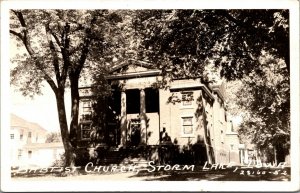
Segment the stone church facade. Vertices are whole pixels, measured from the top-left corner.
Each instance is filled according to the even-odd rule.
[[[105,125],[107,132],[106,136],[109,138],[109,145],[116,148],[146,146],[158,147],[162,146],[173,145],[178,147],[179,151],[192,150],[191,155],[209,163],[227,163],[232,162],[239,163],[239,140],[231,122],[227,118],[225,103],[225,94],[224,84],[206,84],[202,83],[200,78],[190,79],[176,79],[171,81],[162,78],[161,71],[151,67],[148,63],[132,60],[112,68],[110,74],[105,78],[111,86],[112,95],[105,103],[114,118],[107,118]],[[80,130],[78,133],[78,140],[83,142],[90,140],[92,131],[91,120],[93,112],[92,104],[93,102],[93,95],[90,87],[83,87],[79,90],[81,95],[79,116]],[[159,83],[163,81],[167,81],[165,87],[161,87]]]

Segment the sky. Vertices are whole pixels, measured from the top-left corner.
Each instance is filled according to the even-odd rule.
[[[14,87],[12,85],[10,88],[11,112],[18,116],[28,121],[37,123],[45,129],[49,131],[49,132],[53,132],[60,131],[55,96],[49,85],[45,85],[42,92],[44,94],[39,96],[37,95],[32,99],[29,97],[24,97],[20,92],[16,92]],[[66,98],[65,104],[66,102],[67,119],[71,118],[70,117],[70,113],[71,105],[69,98],[70,100],[70,92],[67,90],[65,98]]]
[[[2,73],[8,76],[2,83],[2,85],[8,86],[10,91],[9,97],[10,101],[10,112],[28,121],[32,122],[37,123],[45,129],[51,132],[56,132],[60,131],[56,103],[55,96],[49,85],[45,82],[42,91],[43,95],[35,95],[33,99],[29,97],[25,97],[19,92],[17,90],[13,85],[9,85],[9,69],[13,67],[13,63],[9,62],[9,68],[4,68]],[[5,61],[8,61],[13,58],[17,53],[22,54],[26,52],[23,47],[17,47],[16,43],[13,39],[9,39],[9,58]],[[71,109],[70,94],[69,90],[66,90],[65,102],[66,108],[67,118],[69,122]]]

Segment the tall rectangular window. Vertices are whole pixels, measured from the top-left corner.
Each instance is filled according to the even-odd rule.
[[[192,105],[193,97],[193,92],[182,92],[181,96],[182,94],[182,105],[184,106],[188,106]]]
[[[92,119],[92,102],[88,100],[86,100],[82,102],[82,111],[83,113],[81,118],[83,119],[81,120],[87,121]]]
[[[224,134],[222,128],[221,131],[221,143],[224,143]]]
[[[20,135],[20,140],[23,140],[23,132],[21,132]]]
[[[32,132],[28,132],[28,138],[31,138],[32,136]]]
[[[14,139],[14,134],[10,134],[10,138],[13,139]]]
[[[230,121],[231,132],[235,132],[234,127],[232,121]]]
[[[32,151],[28,151],[28,158],[31,159],[32,155]]]
[[[22,150],[20,148],[18,151],[18,160],[20,160],[22,156]]]
[[[91,128],[91,124],[87,124],[89,123],[85,124],[81,124],[81,138],[84,139],[90,139]]]
[[[183,134],[185,135],[189,135],[193,134],[193,117],[182,117],[182,126]]]
[[[220,123],[221,121],[224,125],[225,119],[225,112],[223,102],[221,102],[219,111]]]
[[[91,101],[84,101],[83,104],[83,112],[91,112]]]

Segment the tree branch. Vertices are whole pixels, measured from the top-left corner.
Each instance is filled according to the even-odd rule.
[[[58,46],[61,46],[61,43],[56,35],[52,30],[51,28],[50,30],[49,24],[48,22],[47,26],[48,28],[47,29],[49,33],[53,36]],[[41,11],[49,17],[51,17],[50,13],[44,10]]]
[[[58,89],[54,82],[48,75],[44,73],[44,77],[47,82],[50,86],[51,88],[54,92],[56,94]]]
[[[216,10],[216,13],[219,15],[224,17],[230,21],[236,24],[236,25],[243,26],[244,26],[244,23],[241,21],[235,18],[231,15],[229,14],[227,10]]]
[[[91,41],[90,37],[86,37],[85,41],[84,42],[83,48],[82,49],[82,53],[79,60],[78,64],[79,64],[76,69],[75,71],[78,73],[80,73],[83,67],[89,52],[89,46]],[[89,36],[88,34],[87,36]]]
[[[26,23],[24,19],[23,15],[20,11],[12,10],[12,11],[17,17],[22,27],[26,27]]]
[[[51,34],[54,38],[58,46],[61,47],[61,41],[60,43],[59,39],[55,33],[50,29],[50,32]]]
[[[17,37],[22,41],[24,41],[24,38],[21,33],[19,33],[13,30],[9,30],[9,32]]]
[[[45,79],[48,83],[52,89],[56,94],[57,90],[57,87],[54,82],[49,75],[48,75],[36,56],[36,55],[30,44],[30,42],[28,36],[27,29],[23,30],[23,35],[21,39],[26,49],[30,56],[34,59],[36,68],[42,72]],[[17,11],[13,10],[19,20],[22,27],[26,28],[26,24],[22,13]],[[12,30],[9,32],[15,35],[17,35],[20,33],[15,32]]]
[[[68,23],[66,23],[62,34],[62,46],[60,47],[64,47],[62,49],[62,54],[64,63],[61,75],[61,84],[65,84],[66,79],[67,77],[70,64],[69,51],[69,45],[70,41],[68,35],[69,35],[70,27]]]
[[[91,29],[94,23],[95,21],[96,23],[96,16],[94,16],[91,21],[90,23],[90,27],[88,28],[86,28],[85,32],[85,36],[84,43],[82,49],[82,53],[79,59],[78,64],[75,69],[75,72],[79,74],[80,74],[81,71],[84,65],[89,52],[89,47],[92,40],[91,37]]]
[[[58,85],[61,80],[60,74],[59,63],[56,49],[55,48],[54,44],[52,40],[50,30],[49,23],[45,25],[46,32],[46,36],[48,41],[49,47],[50,48],[53,59],[53,64],[56,77],[57,83],[58,83]]]

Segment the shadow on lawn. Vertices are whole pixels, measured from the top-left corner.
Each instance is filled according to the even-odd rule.
[[[277,169],[263,168],[258,169],[256,168],[248,170],[238,169],[234,171],[235,168],[230,169],[218,170],[213,170],[205,171],[201,169],[196,169],[196,167],[194,171],[157,171],[153,172],[141,171],[137,174],[130,177],[140,177],[147,178],[143,180],[150,181],[208,181],[290,181],[290,168],[278,169],[280,171],[277,173]]]

